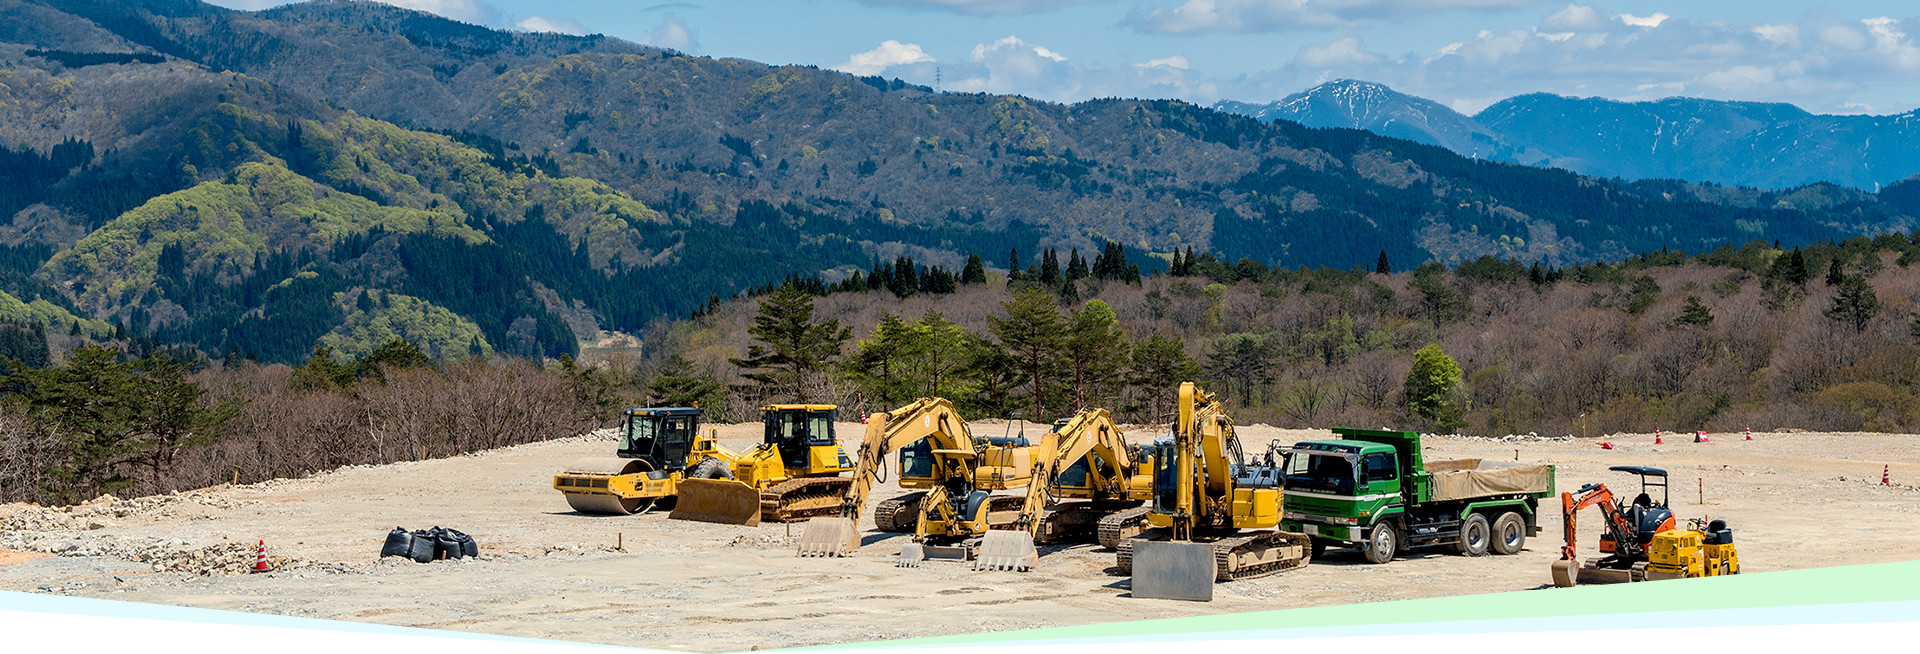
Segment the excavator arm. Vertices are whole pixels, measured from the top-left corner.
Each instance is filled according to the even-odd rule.
[[[1036,537],[1040,526],[1040,518],[1050,503],[1056,476],[1064,469],[1092,454],[1114,467],[1113,480],[1101,478],[1099,470],[1089,469],[1090,484],[1125,483],[1133,474],[1133,463],[1126,450],[1126,445],[1108,410],[1095,408],[1081,411],[1059,428],[1043,436],[1034,453],[1034,473],[1016,525]],[[1125,495],[1124,485],[1115,494]]]
[[[859,546],[857,522],[887,455],[922,439],[929,440],[937,465],[944,471],[948,460],[968,459],[977,455],[972,435],[951,402],[942,398],[923,398],[892,411],[872,413],[868,418],[865,434],[859,447],[851,484],[843,498],[837,517],[817,518],[809,521],[800,538],[799,553],[803,556],[843,556]],[[972,475],[972,465],[957,466],[961,474]]]
[[[1562,549],[1562,560],[1572,561],[1577,558],[1577,532],[1576,519],[1578,511],[1589,506],[1599,505],[1606,529],[1620,547],[1627,548],[1621,553],[1629,553],[1637,544],[1633,527],[1618,509],[1614,496],[1604,484],[1587,484],[1574,493],[1562,492],[1563,520],[1565,528],[1565,544]]]

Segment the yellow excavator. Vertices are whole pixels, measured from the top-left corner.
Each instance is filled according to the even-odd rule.
[[[988,531],[978,553],[975,569],[1028,570],[1037,562],[1037,544],[1085,540],[1095,535],[1095,526],[1120,513],[1137,515],[1136,523],[1145,523],[1141,504],[1152,497],[1151,459],[1143,452],[1129,447],[1107,409],[1092,408],[1062,420],[1034,446],[1035,469],[1024,502],[1012,526]]]
[[[1151,527],[1139,536],[1118,543],[1116,567],[1132,576],[1132,597],[1211,601],[1214,582],[1265,576],[1305,566],[1311,555],[1310,537],[1275,530],[1281,514],[1280,467],[1248,463],[1225,406],[1190,382],[1183,382],[1179,388],[1178,413],[1171,438],[1156,442],[1154,449],[1154,490],[1151,508],[1146,517]]]
[[[857,522],[888,453],[899,451],[898,481],[903,488],[927,489],[891,500],[876,508],[876,521],[884,528],[912,520],[916,541],[902,549],[901,562],[910,566],[925,558],[971,559],[979,538],[997,520],[1010,525],[1023,498],[1018,496],[994,496],[991,491],[1025,487],[1032,478],[1031,446],[1022,439],[976,438],[948,399],[922,398],[898,409],[870,414],[849,487],[840,501],[836,515],[809,520],[797,546],[800,556],[845,556],[859,547]]]
[[[835,437],[836,406],[823,404],[784,404],[762,406],[763,443],[729,461],[726,475],[687,478],[678,484],[678,500],[669,518],[754,526],[762,521],[791,522],[833,512],[852,480],[840,475],[853,467]]]

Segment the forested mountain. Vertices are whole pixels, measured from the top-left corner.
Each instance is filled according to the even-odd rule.
[[[1828,182],[1872,191],[1920,173],[1920,110],[1894,115],[1816,115],[1789,104],[1671,98],[1644,103],[1532,93],[1500,101],[1469,117],[1437,103],[1367,82],[1339,79],[1266,105],[1227,101],[1216,103],[1213,108],[1266,121],[1291,120],[1311,126],[1356,128],[1443,147],[1468,157],[1562,168],[1585,175],[1630,179],[1678,179],[1701,183],[1781,189]]]
[[[1437,147],[1357,131],[1253,120],[1174,101],[1105,99],[1064,106],[1013,96],[933,93],[924,87],[803,67],[689,56],[605,38],[495,31],[379,4],[325,0],[247,14],[187,0],[0,0],[0,264],[0,319],[27,320],[77,333],[115,332],[272,361],[301,360],[318,341],[352,355],[399,335],[444,358],[492,352],[556,357],[602,329],[639,332],[654,318],[687,316],[738,292],[788,278],[836,280],[889,261],[916,273],[959,270],[970,253],[996,265],[1052,247],[1061,258],[1121,246],[1149,273],[1185,250],[1289,266],[1370,267],[1383,250],[1402,265],[1493,256],[1556,265],[1761,239],[1787,244],[1914,228],[1917,208],[1898,187],[1876,196],[1827,185],[1775,192],[1655,181],[1630,184],[1462,157]]]

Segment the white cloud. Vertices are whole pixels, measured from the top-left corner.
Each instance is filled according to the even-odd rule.
[[[1354,28],[1369,19],[1403,19],[1419,15],[1462,10],[1491,12],[1518,9],[1544,3],[1550,0],[1155,0],[1136,6],[1125,21],[1139,30],[1152,33],[1185,34],[1220,32],[1265,32]]]
[[[1133,65],[1139,69],[1164,68],[1183,71],[1190,69],[1190,63],[1187,58],[1181,55],[1174,55],[1169,57],[1155,59]]]
[[[1294,66],[1310,69],[1321,69],[1341,67],[1374,65],[1386,60],[1384,56],[1366,51],[1360,39],[1356,37],[1346,37],[1324,45],[1310,45],[1302,48],[1293,61]]]
[[[890,67],[936,61],[934,57],[925,52],[920,45],[892,40],[887,40],[872,50],[852,55],[848,61],[833,67],[834,69],[857,75],[868,76],[880,74]]]
[[[1629,26],[1649,28],[1657,27],[1671,17],[1664,13],[1657,12],[1648,16],[1642,17],[1624,13],[1617,16],[1620,21]]]
[[[1109,0],[855,0],[870,6],[888,6],[939,11],[972,15],[1020,15],[1047,12],[1065,6],[1090,2],[1105,2]]]
[[[1595,7],[1589,6],[1570,4],[1568,6],[1549,15],[1541,22],[1540,29],[1548,31],[1577,31],[1603,29],[1606,25],[1606,20]]]
[[[1792,47],[1799,47],[1800,43],[1798,26],[1791,24],[1774,25],[1764,24],[1752,28],[1752,33],[1762,39],[1777,45]]]
[[[1700,78],[1701,82],[1714,88],[1739,94],[1747,94],[1757,89],[1775,82],[1775,73],[1773,68],[1747,65],[1738,65],[1729,69],[1707,73]]]
[[[516,24],[517,29],[529,32],[544,32],[574,35],[581,35],[586,33],[585,27],[578,22],[571,19],[556,17],[530,16],[523,19]]]
[[[660,22],[650,31],[641,37],[640,41],[646,44],[696,55],[700,50],[699,42],[690,29],[685,26],[672,11],[661,14]]]
[[[1865,19],[1861,21],[1868,29],[1874,42],[1873,51],[1887,58],[1888,62],[1900,68],[1912,69],[1920,66],[1920,48],[1916,48],[1908,39],[1897,20],[1885,17]]]

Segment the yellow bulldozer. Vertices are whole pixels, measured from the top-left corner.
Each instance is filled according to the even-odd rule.
[[[686,479],[679,486],[679,498],[669,518],[753,526],[762,521],[791,522],[834,512],[852,479],[840,475],[853,467],[835,437],[836,406],[824,404],[785,404],[762,406],[763,443],[731,460],[728,476]]]
[[[1146,517],[1150,528],[1139,536],[1119,542],[1116,559],[1118,569],[1132,575],[1132,597],[1211,601],[1214,582],[1258,577],[1303,567],[1312,555],[1308,536],[1275,530],[1281,515],[1280,467],[1248,462],[1224,405],[1189,381],[1179,387],[1177,417],[1171,437],[1154,444],[1153,500]]]
[[[1036,545],[1089,539],[1096,534],[1096,525],[1106,526],[1115,515],[1133,515],[1136,535],[1146,516],[1141,503],[1152,497],[1151,459],[1142,451],[1130,448],[1107,410],[1093,407],[1061,421],[1034,446],[1035,469],[1024,501],[1012,526],[996,527],[985,535],[976,560],[976,569],[1028,570],[1038,562]]]
[[[1017,496],[993,496],[992,491],[1025,487],[1032,478],[1032,447],[1023,439],[976,438],[950,402],[941,398],[923,398],[898,409],[870,414],[851,482],[834,516],[811,519],[801,536],[797,549],[801,556],[845,556],[859,546],[857,522],[875,482],[883,472],[886,455],[899,452],[898,479],[903,488],[926,489],[886,501],[876,508],[876,522],[887,531],[912,523],[916,541],[902,550],[901,562],[910,566],[925,558],[972,559],[979,539],[995,522],[1011,525],[1024,498]]]
[[[569,505],[581,513],[627,515],[653,508],[672,508],[671,518],[752,525],[762,521],[793,521],[834,510],[851,481],[838,475],[852,466],[834,438],[834,405],[773,405],[760,407],[765,430],[762,444],[741,454],[720,446],[711,430],[701,435],[701,408],[647,408],[629,410],[616,457],[588,459],[577,463],[554,478],[554,487],[564,493]]]

